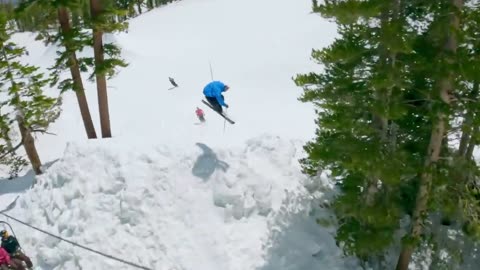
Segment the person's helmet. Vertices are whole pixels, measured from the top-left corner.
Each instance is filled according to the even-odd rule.
[[[7,238],[8,237],[8,233],[7,230],[4,230],[0,231],[0,236],[3,238]]]

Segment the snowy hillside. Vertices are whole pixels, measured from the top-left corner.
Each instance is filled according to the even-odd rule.
[[[321,229],[309,215],[309,198],[303,184],[307,179],[301,174],[298,159],[303,156],[302,144],[314,135],[313,108],[296,100],[302,91],[290,79],[296,74],[320,69],[310,58],[311,49],[324,46],[331,42],[335,34],[335,27],[310,12],[311,0],[183,0],[145,14],[130,21],[129,32],[106,37],[121,46],[124,57],[130,65],[108,84],[113,139],[86,141],[76,101],[72,93],[65,94],[62,114],[51,130],[57,136],[41,135],[37,141],[42,161],[49,167],[32,189],[28,189],[31,182],[31,173],[14,182],[0,181],[0,204],[20,195],[10,214],[31,224],[68,239],[153,269],[235,270],[248,269],[268,270],[279,269],[356,269],[351,262],[343,259],[329,232]],[[39,269],[133,269],[128,266],[75,247],[11,221],[24,247]],[[223,81],[231,87],[225,96],[230,108],[227,113],[237,122],[231,126],[201,103],[203,86],[211,80],[210,63],[213,70],[213,78]],[[29,33],[15,35],[15,40],[30,51],[28,61],[46,68],[54,62],[56,47],[45,47]],[[98,132],[99,123],[95,84],[90,82],[86,84],[90,108]],[[197,106],[205,110],[207,122],[199,125],[194,112]],[[169,76],[174,78],[181,87],[170,90]]]
[[[118,43],[129,66],[120,70],[119,75],[108,83],[112,131],[114,136],[135,140],[142,139],[171,144],[189,144],[203,139],[220,146],[240,145],[253,136],[265,132],[279,135],[283,138],[307,139],[313,137],[314,129],[312,105],[297,102],[301,89],[295,86],[291,78],[298,73],[317,70],[321,67],[310,60],[311,49],[328,45],[335,35],[335,26],[310,13],[310,0],[183,0],[152,11],[131,20],[128,32],[106,37]],[[80,116],[73,93],[67,93],[65,97],[64,112],[52,130],[57,136],[45,136],[40,142],[40,150],[44,159],[51,160],[61,155],[66,141],[85,139]],[[210,62],[212,67],[214,79],[223,81],[232,88],[224,95],[229,106],[228,113],[237,123],[233,126],[227,126],[224,133],[224,121],[201,103],[203,86],[210,81]],[[45,67],[52,65],[57,47],[44,47],[41,42],[33,41],[34,34],[21,34],[14,39],[27,47],[30,52],[29,61]],[[95,84],[87,81],[85,73],[84,80],[94,123],[99,133],[98,109]],[[194,111],[198,105],[206,112],[207,126],[198,127]],[[180,87],[169,91],[170,86],[169,76],[174,78]]]
[[[136,144],[128,146],[114,142],[91,143],[87,145],[72,144],[67,147],[64,157],[49,168],[48,174],[39,178],[38,184],[19,199],[16,206],[9,214],[41,227],[70,240],[99,249],[116,256],[153,269],[298,269],[298,265],[292,265],[292,261],[269,261],[269,239],[277,228],[281,228],[291,220],[290,216],[303,209],[299,205],[303,192],[299,184],[303,178],[296,165],[290,166],[298,156],[298,145],[273,137],[266,136],[249,140],[244,149],[214,149],[202,143],[188,148],[140,145]],[[58,241],[38,232],[33,232],[22,226],[16,226],[16,232],[41,269],[97,269],[131,269],[126,266]],[[343,269],[333,242],[324,235],[324,239],[311,240],[299,239],[294,250],[276,250],[281,256],[297,253],[295,257],[312,262],[314,253],[320,251],[324,257],[323,265],[331,265],[331,269]],[[279,254],[271,254],[275,260]]]

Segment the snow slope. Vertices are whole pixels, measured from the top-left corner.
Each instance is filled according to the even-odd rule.
[[[305,139],[311,138],[314,134],[313,107],[296,101],[302,90],[295,86],[292,77],[299,73],[317,70],[321,67],[310,59],[311,49],[329,45],[336,33],[335,27],[310,11],[310,0],[183,0],[152,11],[131,20],[128,32],[106,37],[118,43],[129,66],[121,69],[119,75],[108,83],[112,131],[114,136],[137,140],[139,137],[171,144],[181,144],[203,140],[219,146],[241,145],[252,136],[266,132],[279,135],[284,138]],[[84,140],[84,132],[73,93],[66,93],[64,103],[65,110],[57,124],[51,130],[60,136],[43,136],[39,143],[45,159],[50,160],[62,155],[66,141]],[[237,123],[233,126],[228,125],[224,131],[224,121],[201,102],[203,86],[210,81],[210,62],[213,70],[213,78],[229,84],[232,88],[224,95],[229,106],[228,113]],[[46,67],[54,63],[56,47],[44,47],[40,41],[32,41],[34,34],[21,34],[16,37],[17,41],[26,46],[30,52],[29,61]],[[86,82],[87,95],[97,132],[100,133],[95,83]],[[197,105],[206,112],[207,127],[193,125],[198,121],[194,112]],[[174,78],[181,87],[169,91],[169,76]],[[91,50],[83,53],[91,56]],[[54,89],[52,95],[59,92]]]
[[[24,186],[17,190],[21,195],[9,214],[68,239],[153,269],[255,269],[262,270],[285,269],[357,269],[353,261],[343,259],[329,232],[317,226],[310,209],[322,197],[311,198],[303,186],[305,180],[297,160],[303,155],[302,144],[314,135],[313,108],[296,100],[302,91],[290,79],[297,73],[308,72],[321,68],[310,60],[311,49],[324,46],[331,42],[335,34],[335,27],[310,13],[310,0],[183,0],[147,13],[130,21],[130,31],[106,37],[121,46],[124,57],[130,65],[109,83],[110,112],[114,139],[86,141],[74,94],[65,93],[62,114],[51,130],[56,136],[40,136],[37,142],[42,161],[51,164],[32,189]],[[119,263],[82,250],[12,222],[25,248],[40,269],[133,269]],[[237,123],[231,126],[201,104],[203,86],[210,81],[210,63],[213,71],[213,77],[230,85],[232,89],[224,95],[230,107],[228,113]],[[54,62],[56,46],[45,47],[29,33],[15,35],[15,40],[29,49],[28,61],[46,68]],[[85,82],[91,111],[99,137],[98,110],[94,83]],[[207,123],[199,125],[194,112],[197,105],[206,111]],[[168,76],[174,77],[180,87],[169,91]],[[0,197],[13,196],[14,192],[6,192]],[[57,90],[51,89],[50,93],[56,96]]]
[[[243,149],[216,149],[200,143],[195,146],[182,147],[154,146],[138,144],[127,145],[115,142],[97,142],[84,145],[70,143],[62,159],[51,166],[47,174],[39,178],[39,183],[17,201],[17,206],[9,214],[73,241],[96,248],[153,269],[239,269],[258,269],[268,262],[268,241],[272,231],[288,221],[288,215],[303,210],[298,197],[304,195],[298,184],[303,178],[294,162],[299,156],[298,143],[290,142],[271,136],[262,136],[248,141]],[[23,226],[16,226],[16,231],[27,251],[32,254],[40,269],[82,269],[129,269],[128,267],[58,241],[38,232],[34,232]],[[331,241],[311,248],[308,258],[320,248],[327,246],[327,259],[334,269],[344,269]],[[278,267],[274,269],[299,269]]]

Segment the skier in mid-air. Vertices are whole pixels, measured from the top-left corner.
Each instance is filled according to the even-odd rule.
[[[224,97],[222,93],[228,90],[229,86],[220,81],[212,81],[205,86],[203,90],[203,94],[204,94],[207,100],[218,113],[223,114],[222,106],[227,108],[229,107],[224,101]]]

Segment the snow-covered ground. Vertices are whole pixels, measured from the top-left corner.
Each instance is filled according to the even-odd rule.
[[[302,91],[291,80],[297,74],[321,69],[310,58],[310,50],[328,45],[335,37],[335,26],[310,13],[311,0],[183,0],[152,11],[131,20],[128,32],[105,37],[121,46],[124,57],[130,65],[109,83],[109,100],[113,139],[87,141],[73,93],[64,94],[63,113],[51,130],[57,136],[43,135],[38,137],[37,145],[46,170],[32,189],[32,172],[14,181],[0,180],[0,211],[18,196],[10,215],[65,238],[153,269],[223,270],[246,269],[270,270],[357,269],[355,262],[343,258],[329,231],[317,225],[314,217],[325,213],[312,213],[311,208],[321,197],[312,198],[302,185],[309,180],[301,173],[298,159],[303,157],[302,144],[314,135],[313,108],[296,100]],[[128,266],[86,251],[11,221],[23,246],[40,270],[76,269],[134,269]],[[228,113],[237,123],[231,126],[201,103],[203,86],[211,80],[210,64],[214,79],[223,81],[232,88],[225,95],[229,108]],[[28,61],[46,68],[54,62],[56,46],[45,47],[29,32],[15,35],[15,40],[29,50]],[[84,77],[91,111],[99,137],[100,133],[95,84],[86,81],[87,73]],[[205,110],[207,122],[199,125],[194,112],[197,106]],[[174,78],[181,87],[170,90],[169,76]]]
[[[115,141],[81,144],[75,143],[69,144],[63,157],[50,167],[47,174],[38,178],[39,183],[18,199],[15,208],[8,214],[71,240],[153,269],[308,269],[316,264],[335,269],[347,269],[330,235],[320,229],[308,215],[305,206],[305,192],[299,184],[304,179],[294,161],[299,158],[299,142],[286,141],[274,136],[261,136],[247,141],[244,148],[219,149],[200,143],[191,146],[177,147],[161,145],[132,144],[128,145]],[[27,251],[32,254],[40,269],[131,269],[129,267],[78,248],[22,226],[14,227]]]

